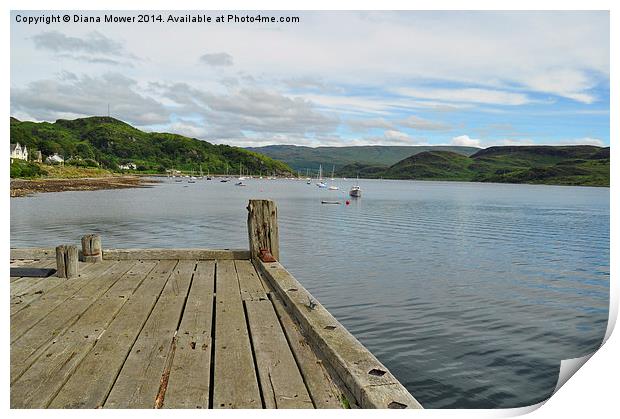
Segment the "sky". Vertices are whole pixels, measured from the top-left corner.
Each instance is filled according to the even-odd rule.
[[[610,99],[609,14],[603,11],[497,12],[416,11],[404,12],[269,12],[262,16],[299,16],[299,23],[167,23],[168,16],[205,15],[214,19],[223,12],[146,12],[162,16],[164,23],[104,23],[103,15],[137,16],[138,12],[70,12],[70,22],[28,24],[27,17],[49,17],[67,12],[11,12],[11,115],[22,120],[51,121],[97,115],[111,115],[146,131],[172,132],[213,142],[242,146],[289,144],[312,146],[390,145],[460,145],[486,147],[494,145],[573,144],[609,145],[609,103]],[[74,20],[74,14],[101,18],[101,24]]]

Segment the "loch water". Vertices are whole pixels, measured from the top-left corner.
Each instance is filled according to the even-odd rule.
[[[278,204],[282,263],[348,329],[381,360],[426,408],[482,408],[527,406],[547,398],[555,387],[561,359],[580,357],[595,350],[602,341],[607,325],[609,297],[609,188],[409,181],[360,180],[363,198],[348,198],[348,190],[354,182],[337,179],[340,191],[329,191],[303,181],[248,179],[245,187],[200,179],[194,185],[165,178],[151,188],[51,193],[11,199],[11,247],[53,246],[69,242],[78,243],[82,234],[100,232],[104,247],[247,248],[246,207],[249,198],[273,198]],[[342,205],[321,205],[322,199],[339,200]]]

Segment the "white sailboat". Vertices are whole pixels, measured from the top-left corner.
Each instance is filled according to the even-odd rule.
[[[240,162],[240,172],[238,180],[241,181],[245,180],[248,178],[244,176],[242,174],[242,165]]]
[[[317,181],[316,185],[320,188],[325,188],[328,186],[323,182],[322,175],[322,165],[320,165],[319,168],[319,172],[317,176]]]
[[[328,189],[331,190],[339,190],[339,187],[335,185],[331,184]],[[333,182],[335,180],[334,176],[334,172],[335,166],[333,166],[332,169],[331,181]]]

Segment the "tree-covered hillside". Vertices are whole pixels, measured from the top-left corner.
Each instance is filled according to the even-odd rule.
[[[21,121],[14,118],[10,118],[10,141],[26,145],[29,150],[39,150],[45,155],[57,153],[67,158],[96,160],[102,167],[117,171],[119,165],[132,162],[141,170],[146,171],[163,172],[167,169],[190,170],[198,171],[202,165],[203,172],[224,173],[228,170],[232,173],[238,173],[241,167],[245,173],[258,174],[284,174],[292,171],[286,164],[260,154],[236,147],[212,144],[208,142],[175,134],[165,133],[149,133],[141,131],[124,122],[108,117],[91,117],[72,120],[58,120],[54,123]]]
[[[514,146],[492,147],[481,150],[471,156],[467,156],[447,151],[428,151],[411,156],[391,166],[383,166],[354,164],[343,167],[339,172],[340,176],[355,177],[402,179],[435,180],[452,180],[486,182],[600,186],[609,186],[610,178],[610,149],[586,145],[582,146]]]
[[[358,164],[376,166],[388,166],[417,153],[428,151],[450,151],[468,156],[475,153],[481,149],[475,147],[455,146],[381,146],[313,147],[290,145],[271,145],[262,147],[248,148],[249,150],[261,153],[285,163],[294,169],[305,173],[306,169],[316,172],[321,164],[326,172],[330,172],[333,165],[337,171],[348,164]]]

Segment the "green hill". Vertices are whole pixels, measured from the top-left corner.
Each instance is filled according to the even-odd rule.
[[[469,156],[447,151],[430,151],[416,154],[388,167],[358,164],[347,165],[339,171],[340,175],[351,177],[357,176],[375,178],[434,180],[453,180],[487,182],[599,186],[609,186],[610,178],[610,149],[592,146],[506,146],[487,148]]]
[[[408,179],[412,178],[427,179],[461,179],[469,177],[473,174],[469,168],[471,163],[471,159],[460,154],[448,151],[427,151],[409,157],[393,165],[385,171],[383,176],[396,179]]]
[[[247,149],[261,153],[286,163],[294,169],[304,172],[308,169],[316,171],[321,163],[326,172],[330,172],[333,165],[337,171],[348,164],[358,164],[382,167],[394,164],[412,155],[426,151],[437,150],[450,151],[468,156],[481,149],[473,147],[451,146],[362,146],[340,147],[312,147],[289,145],[272,145],[268,146],[249,148]]]
[[[282,174],[292,171],[286,164],[263,155],[240,148],[223,145],[217,145],[196,139],[169,133],[143,132],[126,123],[110,117],[92,117],[73,120],[58,120],[54,123],[21,121],[11,117],[10,122],[11,143],[18,142],[27,146],[29,150],[39,150],[45,155],[56,153],[75,160],[98,162],[102,167],[117,171],[119,165],[132,162],[138,166],[138,171],[163,172],[167,169],[175,169],[187,171],[198,170],[202,166],[204,172],[225,173],[228,167],[231,173],[237,173],[241,164],[246,173],[271,173]]]

